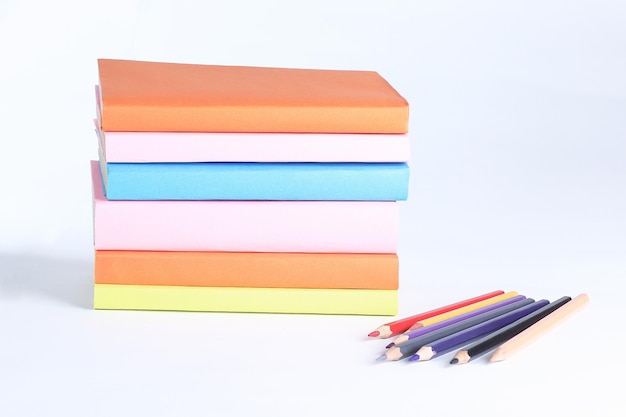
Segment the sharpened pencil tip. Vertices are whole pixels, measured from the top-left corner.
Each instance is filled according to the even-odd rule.
[[[409,358],[409,361],[415,361],[419,360],[420,356],[416,354],[415,354]]]
[[[375,360],[379,361],[383,361],[387,359],[387,358],[386,354],[384,354],[380,356]]]
[[[387,345],[386,346],[387,350],[388,349],[394,346],[395,344],[396,343],[392,342]]]
[[[456,358],[453,358],[450,362],[450,364],[456,364],[460,361]]]
[[[378,330],[374,331],[368,334],[369,337],[378,337],[380,335],[380,331],[376,331]]]

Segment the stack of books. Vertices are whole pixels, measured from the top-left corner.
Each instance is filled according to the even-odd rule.
[[[97,117],[95,121],[99,142],[99,161],[91,161],[93,187],[95,266],[94,309],[114,309],[333,314],[397,315],[399,278],[398,246],[399,213],[398,202],[408,198],[409,173],[408,102],[377,72],[205,65],[102,59],[98,61],[99,83],[96,87]]]

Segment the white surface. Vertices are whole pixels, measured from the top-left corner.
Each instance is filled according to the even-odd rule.
[[[307,416],[415,414],[476,416],[527,415],[624,416],[626,407],[620,381],[625,377],[620,321],[626,316],[621,293],[626,272],[626,24],[626,9],[622,1],[597,1],[321,1],[3,1],[0,6],[0,135],[3,144],[0,162],[0,416],[135,416],[140,415]],[[366,333],[392,318],[92,311],[92,251],[89,161],[98,155],[92,124],[97,57],[222,64],[378,70],[407,98],[411,106],[412,172],[410,200],[402,205],[400,317],[499,288],[550,300],[587,291],[592,301],[586,308],[505,363],[488,364],[485,357],[462,367],[446,365],[452,353],[427,363],[375,363],[386,342],[366,339]]]

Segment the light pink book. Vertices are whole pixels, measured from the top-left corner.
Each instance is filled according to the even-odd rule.
[[[94,223],[94,245],[96,250],[142,250],[187,251],[341,253],[397,253],[399,215],[398,203],[394,201],[160,201],[108,201],[103,193],[99,167],[97,161],[91,161],[93,187]]]
[[[182,132],[105,132],[98,127],[96,121],[96,131],[108,162],[136,163],[151,162],[361,162],[365,163],[408,162],[410,158],[410,148],[408,134],[329,134],[281,133],[226,133]]]
[[[107,161],[113,162],[302,162],[409,162],[409,140],[407,134],[352,134],[226,133],[150,132],[106,132],[98,130],[101,142],[104,146]]]

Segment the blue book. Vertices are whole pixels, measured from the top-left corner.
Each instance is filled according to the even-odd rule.
[[[408,196],[409,168],[407,163],[228,163],[108,163],[101,161],[101,167],[105,192],[108,200],[328,200],[395,201],[406,200]]]

